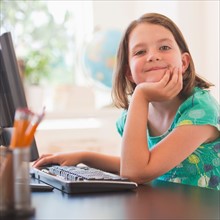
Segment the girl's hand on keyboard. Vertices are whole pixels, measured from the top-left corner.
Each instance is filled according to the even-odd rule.
[[[83,153],[84,152],[70,152],[72,153],[67,153],[49,154],[44,154],[39,157],[33,164],[33,167],[41,167],[47,165],[47,166],[53,164],[57,164],[63,166],[67,166],[76,165],[82,161]]]
[[[116,156],[99,153],[95,152],[85,151],[75,151],[73,152],[64,153],[48,154],[44,154],[40,156],[40,158],[33,163],[33,167],[39,167],[53,165],[53,164],[63,166],[75,166],[80,163],[82,163],[88,166],[115,173],[120,173],[120,157]]]

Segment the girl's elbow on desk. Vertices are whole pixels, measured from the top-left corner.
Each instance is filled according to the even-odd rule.
[[[133,170],[129,170],[121,169],[120,172],[120,176],[127,178],[132,181],[137,183],[138,184],[143,184],[151,181],[155,179],[156,177],[157,176],[152,176],[147,174],[147,172],[140,172]]]
[[[143,184],[151,181],[158,177],[155,172],[155,169],[152,169],[152,167],[150,163],[150,157],[146,158],[145,157],[145,161],[141,163],[142,160],[141,159],[135,160],[139,162],[136,163],[135,161],[126,162],[126,164],[124,160],[124,164],[121,160],[120,171],[120,176],[124,177],[139,184]]]

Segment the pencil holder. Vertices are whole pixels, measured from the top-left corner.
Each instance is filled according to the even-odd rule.
[[[13,174],[14,182],[14,207],[16,212],[16,216],[30,216],[34,214],[34,209],[31,204],[30,180],[29,170],[30,152],[30,147],[15,147],[13,150],[13,164],[14,176]]]
[[[0,219],[4,219],[13,215],[14,211],[14,185],[13,172],[13,168],[12,151],[5,147],[0,146],[0,151]]]

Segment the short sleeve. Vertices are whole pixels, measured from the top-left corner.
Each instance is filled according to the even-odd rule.
[[[121,136],[123,136],[124,128],[127,116],[127,110],[124,110],[119,118],[116,122],[116,124],[117,130]]]
[[[180,107],[177,114],[178,115],[177,120],[176,126],[189,125],[187,124],[204,125],[211,125],[215,127],[219,130],[219,118],[220,110],[219,105],[212,95],[211,95],[209,91],[200,89],[197,89],[195,93],[184,102]]]

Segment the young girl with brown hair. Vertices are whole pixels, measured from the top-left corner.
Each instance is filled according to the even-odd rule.
[[[220,189],[220,143],[219,120],[219,105],[207,89],[212,85],[197,75],[195,71],[194,63],[187,45],[181,32],[174,22],[164,15],[149,12],[131,23],[126,30],[120,44],[117,56],[117,63],[114,75],[112,95],[115,106],[125,109],[117,122],[117,128],[122,137],[122,149],[120,157],[92,152],[79,152],[43,155],[35,162],[34,166],[39,166],[49,163],[58,163],[62,165],[75,165],[79,163],[83,163],[93,167],[117,173],[138,183],[145,183],[157,178],[162,180],[216,189]]]

